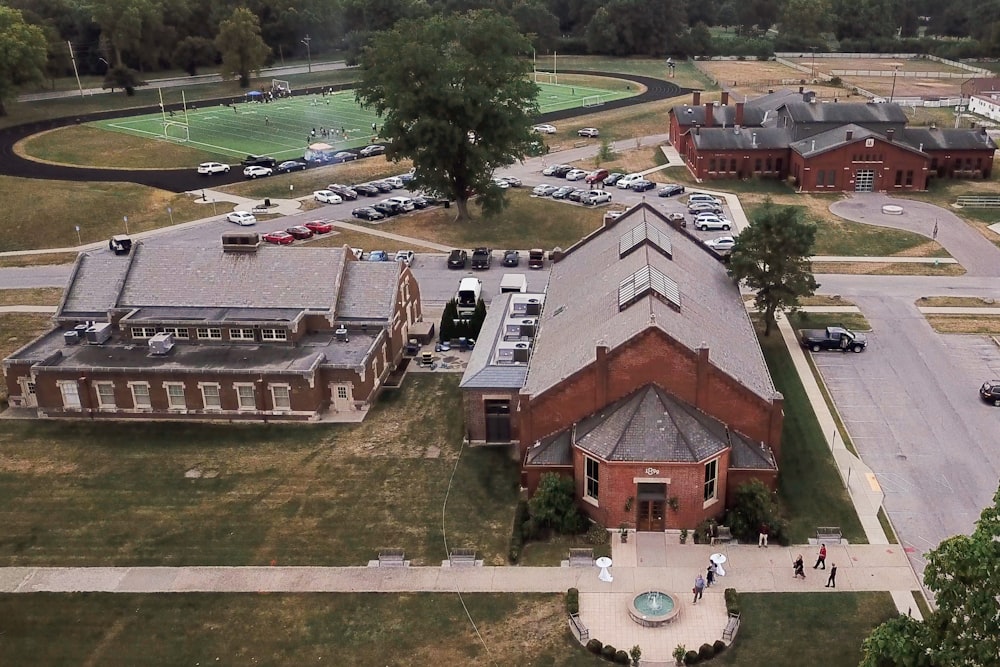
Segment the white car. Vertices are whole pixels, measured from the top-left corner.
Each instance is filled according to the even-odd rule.
[[[387,199],[386,201],[397,204],[403,211],[408,212],[413,211],[416,207],[412,198],[405,196],[396,196]]]
[[[553,164],[555,165],[550,165],[544,168],[542,172],[543,175],[550,176],[554,175],[555,172],[560,170],[564,168],[571,169],[570,165],[557,164]]]
[[[503,189],[509,189],[510,185],[507,181],[498,177],[496,177],[491,180],[498,188]]]
[[[643,175],[636,173],[632,173],[624,176],[616,182],[616,187],[620,189],[630,189],[631,184],[636,181],[643,180]]]
[[[536,196],[549,196],[559,188],[555,186],[548,184],[540,184],[534,188],[532,192]]]
[[[343,202],[343,199],[337,194],[329,190],[320,190],[313,193],[315,201],[328,204],[339,204]]]
[[[200,164],[197,169],[197,173],[201,175],[210,175],[218,173],[228,173],[230,170],[230,165],[217,162],[206,162]]]
[[[574,169],[567,173],[565,177],[567,181],[576,181],[585,179],[589,172],[579,169]]]
[[[411,266],[414,259],[414,252],[410,250],[400,250],[395,253],[394,259],[398,262],[401,261],[407,266]]]
[[[533,131],[544,134],[556,134],[557,130],[555,126],[548,124],[541,124],[533,127]]]
[[[731,236],[722,236],[717,238],[704,241],[705,245],[718,252],[721,251],[727,251],[732,250],[735,245],[735,239]]]
[[[732,223],[727,219],[715,217],[716,218],[704,218],[700,220],[695,219],[694,226],[696,229],[701,231],[710,230],[722,230],[727,231],[731,229]]]
[[[351,250],[356,259],[361,260],[362,260],[364,252],[362,248],[356,248],[352,247]]]
[[[602,190],[591,190],[581,196],[581,202],[587,205],[595,205],[610,202],[612,198],[610,193]]]
[[[254,225],[257,221],[254,215],[245,211],[235,211],[230,213],[226,217],[227,221],[242,226],[247,226]]]
[[[273,174],[273,169],[261,166],[248,166],[243,171],[243,175],[247,178],[254,179],[269,176]]]
[[[396,176],[393,176],[382,179],[385,182],[389,184],[395,189],[399,189],[405,187],[405,183],[400,177]]]
[[[583,137],[595,138],[599,137],[599,129],[591,127],[586,127],[578,130],[577,132],[578,136]]]

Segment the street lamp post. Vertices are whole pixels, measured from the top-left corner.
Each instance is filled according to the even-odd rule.
[[[900,66],[897,64],[894,65],[892,82],[890,94],[889,103],[893,102],[897,74]]]
[[[816,46],[812,46],[808,48],[810,48],[812,52],[811,65],[811,79],[815,79],[816,76],[815,59],[817,47]]]
[[[300,41],[306,46],[307,50],[308,66],[308,71],[310,74],[312,70],[311,67],[311,46],[310,48],[311,37],[307,35],[307,36]]]

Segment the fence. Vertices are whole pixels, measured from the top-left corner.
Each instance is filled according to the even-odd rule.
[[[777,60],[792,58],[830,59],[908,60],[923,59],[941,63],[952,67],[983,76],[991,77],[996,75],[989,70],[971,65],[958,61],[951,60],[928,54],[904,53],[823,53],[782,52],[774,54]],[[969,78],[967,74],[949,73],[959,77]]]

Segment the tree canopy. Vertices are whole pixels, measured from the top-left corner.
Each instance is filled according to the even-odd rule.
[[[769,200],[751,216],[751,225],[740,234],[730,256],[729,275],[744,282],[752,289],[756,290],[755,307],[765,317],[765,336],[769,334],[774,323],[776,310],[796,307],[800,297],[812,295],[819,286],[812,275],[809,258],[813,253],[816,229],[814,224],[804,219],[798,208],[787,206],[778,206]]]
[[[259,71],[265,63],[270,50],[261,37],[259,20],[256,15],[246,8],[235,9],[230,18],[222,22],[215,43],[222,55],[224,70],[238,76],[240,86],[246,88],[249,84],[250,73]]]
[[[459,221],[469,221],[468,202],[475,193],[488,211],[502,204],[502,193],[491,181],[495,169],[514,163],[528,152],[532,139],[530,124],[537,111],[537,86],[529,80],[530,61],[523,56],[531,51],[529,42],[520,34],[512,20],[487,9],[460,14],[401,21],[391,30],[376,34],[371,45],[362,55],[360,80],[356,89],[356,100],[382,117],[379,134],[390,141],[388,158],[413,160],[416,187],[456,200]]]
[[[11,96],[18,86],[43,79],[47,56],[47,41],[43,30],[37,26],[26,24],[21,11],[0,5],[0,115],[6,115],[5,100]]]
[[[864,642],[861,667],[986,667],[997,664],[1000,653],[1000,521],[1000,489],[993,497],[993,505],[984,509],[972,535],[958,535],[947,539],[927,554],[927,564],[924,574],[924,583],[935,596],[937,608],[922,622],[903,615],[880,625]]]

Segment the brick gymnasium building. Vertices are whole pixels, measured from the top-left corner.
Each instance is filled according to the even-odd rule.
[[[555,257],[545,295],[503,294],[493,300],[462,384],[468,438],[473,442],[517,443],[521,457],[523,485],[533,492],[543,473],[553,472],[574,477],[580,506],[591,518],[607,526],[630,525],[646,532],[695,526],[705,519],[721,515],[734,488],[754,477],[776,487],[783,411],[738,288],[713,254],[685,231],[674,227],[652,207],[643,202]]]
[[[136,243],[126,257],[100,251],[80,254],[55,317],[55,328],[3,360],[10,405],[36,409],[38,416],[51,418],[287,421],[302,420],[360,421],[403,351],[409,329],[422,317],[419,286],[403,262],[358,262],[349,248],[300,248],[260,247],[256,234],[227,234],[223,248],[157,247]]]
[[[810,92],[801,93],[782,91],[745,102],[729,103],[729,94],[724,92],[720,103],[700,103],[700,93],[695,92],[692,105],[677,105],[669,111],[669,138],[698,180],[763,178],[792,179],[801,192],[863,191],[887,192],[928,189],[931,178],[990,178],[996,145],[983,128],[971,129],[908,128],[905,112],[897,104],[875,103],[820,103]]]

